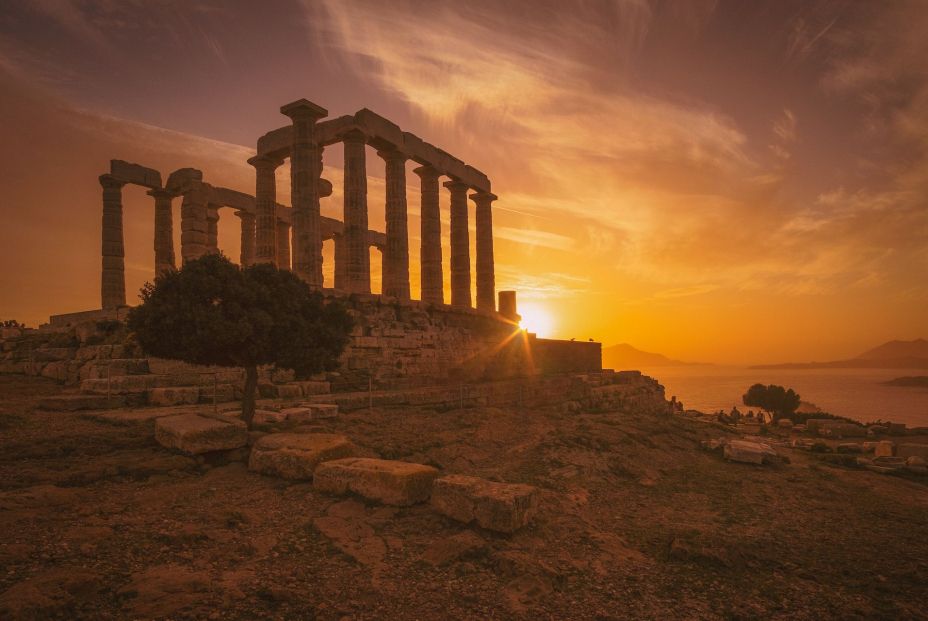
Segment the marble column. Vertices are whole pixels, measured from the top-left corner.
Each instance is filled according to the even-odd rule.
[[[172,204],[173,194],[163,189],[153,189],[147,193],[155,199],[154,251],[155,255],[155,275],[157,276],[176,268],[173,240],[173,221]]]
[[[439,304],[444,304],[443,289],[441,235],[440,213],[439,206],[439,172],[431,166],[422,166],[413,170],[420,178],[421,196],[421,242],[420,251],[421,273],[421,300],[428,303]]]
[[[218,241],[218,223],[219,219],[218,206],[212,205],[208,205],[207,212],[207,253],[212,254],[219,254]]]
[[[344,270],[345,280],[340,288],[336,277],[336,287],[355,293],[370,293],[370,258],[367,240],[367,232],[369,227],[367,197],[366,152],[367,136],[360,131],[354,130],[343,136],[344,152],[344,212],[343,216],[344,228]],[[339,260],[336,258],[336,275],[339,269]],[[339,245],[336,237],[336,256]]]
[[[443,184],[450,192],[451,203],[450,207],[451,277],[451,303],[453,307],[472,308],[469,243],[467,190],[468,186],[464,183],[454,179]]]
[[[126,305],[125,284],[123,222],[122,213],[121,189],[125,183],[106,173],[100,176],[99,180],[103,190],[102,237],[102,255],[101,300],[103,309],[117,308]]]
[[[205,191],[201,184],[197,184],[183,194],[181,210],[181,251],[183,263],[199,258],[208,252],[208,218]]]
[[[476,227],[476,303],[478,310],[496,311],[495,292],[495,275],[491,202],[496,200],[497,196],[488,192],[477,192],[469,196],[476,205],[475,217]]]
[[[276,168],[283,162],[266,156],[256,156],[247,161],[256,168],[255,216],[256,230],[254,263],[277,263],[277,226],[276,203]]]
[[[333,236],[334,246],[334,288],[339,291],[343,291],[356,292],[349,289],[349,282],[350,265],[349,256],[349,239],[347,233],[338,233]],[[369,279],[367,292],[369,293]]]
[[[277,265],[279,269],[286,270],[290,270],[291,266],[291,253],[290,224],[282,221],[278,221],[277,226]]]
[[[247,267],[253,264],[255,259],[255,215],[247,212],[239,211],[235,213],[241,219],[241,237],[240,266]]]
[[[408,233],[405,169],[406,155],[396,149],[378,151],[378,155],[385,160],[385,174],[386,196],[385,215],[386,251],[383,258],[383,295],[394,297],[400,300],[410,300],[409,273]]]
[[[319,187],[322,168],[322,147],[315,140],[315,125],[317,120],[328,115],[327,110],[304,99],[301,99],[281,107],[280,112],[291,119],[293,124],[293,134],[290,159],[291,171],[291,197],[292,206],[291,219],[293,243],[293,271],[312,287],[319,288],[323,286],[321,224]]]

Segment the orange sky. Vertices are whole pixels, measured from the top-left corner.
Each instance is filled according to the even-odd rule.
[[[498,289],[518,289],[519,301],[551,315],[550,336],[626,343],[681,359],[737,363],[844,358],[889,339],[925,337],[928,324],[928,15],[922,2],[862,3],[839,1],[548,2],[373,2],[328,0],[245,2],[164,0],[148,3],[37,0],[0,14],[0,261],[0,316],[38,324],[52,314],[99,306],[100,191],[97,179],[114,157],[169,171],[186,166],[201,168],[209,182],[253,193],[253,169],[245,163],[259,135],[287,123],[278,106],[303,96],[339,115],[368,107],[486,172],[499,199],[494,215]],[[153,203],[139,187],[124,190],[129,298],[152,273]],[[383,163],[369,150],[371,227],[383,230]],[[338,218],[341,208],[340,146],[325,151],[325,174],[337,187],[322,212]],[[409,173],[413,295],[418,293],[418,191]],[[238,221],[227,211],[220,222],[220,247],[237,259]],[[289,181],[281,175],[279,197],[289,201]],[[443,207],[447,259],[447,195]]]

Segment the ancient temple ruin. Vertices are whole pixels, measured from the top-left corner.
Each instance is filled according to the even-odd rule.
[[[279,109],[291,122],[258,138],[255,155],[247,161],[255,168],[255,196],[209,184],[197,169],[187,168],[172,172],[163,184],[160,171],[113,159],[109,173],[102,175],[103,205],[101,308],[112,309],[126,305],[121,188],[128,183],[146,187],[154,200],[154,273],[178,267],[174,246],[172,200],[181,197],[181,262],[217,251],[217,226],[219,209],[232,209],[241,222],[241,264],[271,263],[294,272],[316,289],[323,286],[322,241],[334,240],[335,292],[369,294],[371,290],[370,246],[382,251],[382,294],[401,302],[410,301],[409,250],[407,217],[406,162],[412,160],[419,165],[414,171],[420,180],[421,235],[421,302],[444,305],[439,194],[443,186],[450,194],[450,245],[451,307],[462,309],[472,308],[469,231],[469,200],[475,204],[476,246],[476,309],[490,313],[496,312],[492,217],[493,192],[487,175],[367,109],[325,121],[329,111],[302,98]],[[332,184],[323,177],[322,155],[325,147],[341,142],[344,148],[344,203],[342,221],[321,216],[320,199],[332,195]],[[369,229],[366,153],[369,144],[385,162],[385,233]],[[276,171],[289,157],[292,207],[276,202]],[[514,304],[506,304],[510,317],[515,315]]]

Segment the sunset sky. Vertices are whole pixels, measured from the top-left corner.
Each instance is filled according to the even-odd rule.
[[[928,2],[810,1],[485,1],[227,0],[3,0],[0,23],[0,319],[15,318],[36,325],[51,314],[99,308],[101,198],[98,177],[115,157],[169,172],[196,166],[210,183],[254,193],[254,170],[246,162],[259,135],[288,123],[278,108],[303,96],[339,116],[367,107],[487,173],[499,198],[494,212],[497,289],[517,289],[520,306],[551,315],[550,336],[620,342],[685,360],[738,363],[844,358],[892,338],[928,337]],[[126,187],[124,197],[128,298],[153,274],[153,202],[141,188]],[[323,201],[323,214],[341,218],[341,146],[326,149],[324,176],[335,183],[335,194]],[[371,227],[383,231],[383,162],[369,149]],[[418,178],[409,173],[410,238],[413,296],[418,296]],[[220,222],[220,247],[237,261],[239,221],[226,210]],[[279,200],[290,203],[286,165],[279,176]],[[448,197],[442,193],[446,280]]]

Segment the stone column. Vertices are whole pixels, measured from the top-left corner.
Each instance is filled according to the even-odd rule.
[[[349,288],[350,284],[349,273],[350,275],[349,244],[349,239],[346,233],[342,233],[333,235],[334,247],[334,287],[336,290],[354,292]],[[366,292],[369,293],[369,280],[367,280],[368,288]],[[369,265],[369,254],[368,256],[368,267]]]
[[[181,249],[182,259],[184,263],[198,258],[206,254],[208,246],[208,219],[206,198],[204,189],[201,184],[197,184],[184,193],[181,208]]]
[[[317,120],[328,115],[328,111],[304,99],[280,107],[281,113],[291,118],[293,125],[293,139],[290,156],[292,208],[291,223],[293,231],[293,271],[312,287],[321,288],[323,284],[322,267],[322,249],[319,194],[319,185],[322,168],[322,147],[315,141],[315,125]]]
[[[366,151],[367,136],[358,130],[354,130],[343,136],[344,150],[344,240],[344,270],[345,280],[339,288],[337,277],[335,287],[358,293],[370,293],[370,258],[367,240],[367,234],[369,226],[367,198]],[[339,269],[338,249],[340,241],[336,237],[336,275]]]
[[[277,226],[277,264],[279,269],[290,270],[291,266],[291,254],[290,225],[283,221],[278,221]]]
[[[235,213],[241,219],[241,242],[240,263],[243,268],[252,265],[255,259],[255,215],[247,212],[239,211]]]
[[[126,305],[124,263],[124,246],[121,189],[125,183],[106,173],[100,176],[99,180],[103,190],[102,241],[101,303],[104,310]]]
[[[380,150],[377,154],[385,160],[386,203],[385,207],[386,223],[386,251],[383,258],[383,294],[402,300],[410,300],[409,281],[408,231],[405,170],[406,155],[397,150]]]
[[[450,208],[451,274],[451,302],[452,306],[463,308],[472,308],[470,266],[467,193],[468,187],[465,183],[456,180],[452,180],[442,184],[450,190],[451,202]]]
[[[207,253],[212,254],[219,254],[218,241],[218,223],[219,219],[218,206],[212,205],[208,205],[207,212]]]
[[[173,221],[172,204],[173,194],[163,189],[154,189],[147,193],[155,199],[155,217],[154,240],[155,264],[155,275],[157,276],[176,268],[173,240]]]
[[[439,172],[431,166],[423,166],[413,170],[420,177],[421,187],[421,245],[420,250],[421,272],[421,298],[423,302],[438,304],[444,304],[443,291],[441,233],[439,202]]]
[[[491,203],[498,197],[490,192],[477,192],[469,196],[476,203],[476,286],[477,292],[476,301],[478,310],[496,311],[495,296],[495,275]]]
[[[256,168],[255,215],[256,227],[254,263],[271,263],[276,265],[277,259],[277,226],[276,203],[276,168],[283,162],[264,156],[256,156],[247,161]]]

